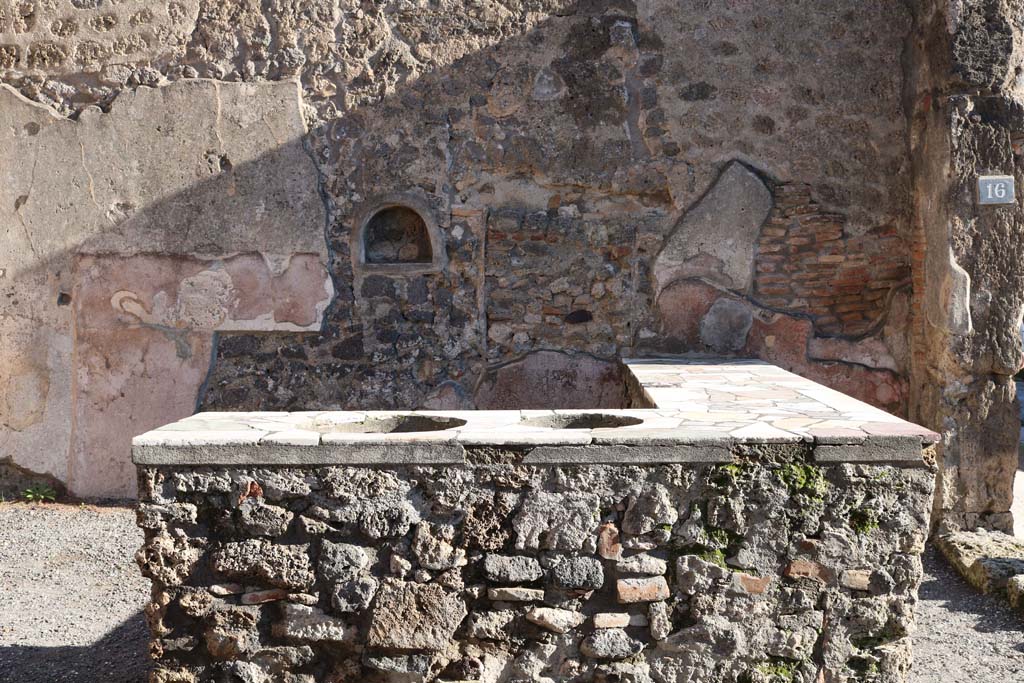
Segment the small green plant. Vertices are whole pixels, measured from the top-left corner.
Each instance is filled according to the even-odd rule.
[[[708,540],[717,548],[726,548],[730,545],[731,541],[729,532],[723,529],[712,528],[707,531]]]
[[[55,490],[51,487],[44,484],[30,487],[22,491],[22,497],[25,501],[41,503],[50,502],[55,502],[57,495]]]
[[[743,473],[743,467],[738,464],[732,463],[715,467],[711,472],[710,479],[713,484],[719,487],[728,488],[734,485]]]

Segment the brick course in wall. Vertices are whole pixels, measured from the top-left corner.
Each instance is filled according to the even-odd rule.
[[[812,188],[803,183],[788,183],[775,187],[775,206],[769,219],[761,231],[756,259],[754,299],[762,305],[774,309],[808,314],[813,320],[817,334],[855,336],[870,332],[886,313],[889,295],[893,290],[909,283],[910,275],[906,244],[893,227],[879,226],[862,235],[850,235],[846,229],[846,220],[843,215],[826,211],[812,199]]]

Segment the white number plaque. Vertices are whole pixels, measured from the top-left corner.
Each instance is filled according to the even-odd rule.
[[[978,181],[978,203],[983,205],[1002,204],[1016,204],[1014,176],[993,175],[991,176],[979,176]]]

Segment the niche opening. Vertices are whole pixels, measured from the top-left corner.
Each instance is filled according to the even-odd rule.
[[[366,262],[371,264],[398,263],[432,263],[432,249],[428,230],[425,220],[415,211],[405,206],[390,206],[382,209],[373,214],[365,228],[365,254]]]
[[[356,266],[364,269],[397,273],[417,273],[438,271],[444,267],[444,246],[429,208],[412,198],[403,196],[396,200],[379,203],[364,213],[359,224],[362,228],[353,235],[359,242],[353,245]]]

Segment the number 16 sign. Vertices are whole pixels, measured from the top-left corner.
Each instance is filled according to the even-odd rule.
[[[983,205],[1016,204],[1014,176],[997,175],[978,176],[978,203]]]

